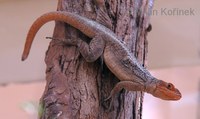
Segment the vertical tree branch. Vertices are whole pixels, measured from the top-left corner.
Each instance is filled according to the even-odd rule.
[[[121,119],[141,119],[141,105],[142,96],[141,92],[132,92],[123,90],[115,96],[113,107],[111,110],[108,110],[109,102],[104,102],[104,100],[109,94],[114,85],[119,81],[108,69],[102,62],[101,58],[92,63],[87,63],[80,54],[77,48],[73,46],[67,46],[62,43],[55,40],[52,40],[46,53],[45,61],[47,66],[46,73],[46,78],[47,84],[43,95],[41,99],[42,110],[42,114],[40,115],[40,119],[86,119],[108,119],[112,118]],[[147,51],[145,48],[146,32],[146,28],[148,20],[147,16],[149,5],[147,0],[142,1],[136,0],[105,0],[105,4],[104,13],[109,16],[111,29],[115,32],[121,41],[125,43],[129,50],[130,49],[143,65]],[[94,20],[98,17],[98,8],[96,4],[93,0],[59,0],[57,10],[62,11],[66,11],[78,14]],[[69,25],[62,22],[56,22],[53,37],[69,39],[80,39],[90,42],[89,38]]]

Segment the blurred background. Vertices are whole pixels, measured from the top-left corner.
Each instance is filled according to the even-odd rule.
[[[155,76],[166,81],[172,82],[182,93],[183,97],[180,101],[172,102],[165,101],[152,97],[151,95],[145,94],[145,98],[143,112],[143,119],[200,119],[200,0],[155,0],[154,9],[152,13],[151,22],[153,29],[148,35],[149,46],[148,59],[148,68],[154,76]],[[50,41],[44,38],[47,36],[52,36],[54,26],[54,22],[52,22],[42,28],[37,35],[35,39],[43,39],[45,40],[35,40],[32,47],[35,48],[31,52],[27,61],[21,63],[21,55],[24,45],[26,35],[29,28],[35,19],[43,13],[56,10],[57,2],[56,0],[0,0],[0,37],[1,35],[0,44],[0,96],[1,94],[0,103],[1,107],[0,112],[0,118],[5,119],[11,119],[15,118],[20,119],[35,119],[37,115],[38,102],[44,90],[45,84],[45,69],[44,56]],[[184,11],[182,14],[178,11]]]

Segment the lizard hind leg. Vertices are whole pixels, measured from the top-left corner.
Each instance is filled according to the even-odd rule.
[[[102,34],[99,34],[97,35],[91,40],[89,44],[82,40],[79,40],[78,45],[79,50],[81,54],[87,62],[93,62],[97,60],[103,53],[105,46],[105,42],[101,35]]]
[[[62,43],[63,44],[74,46],[77,46],[79,50],[79,51],[84,58],[87,62],[93,62],[99,58],[102,54],[105,46],[105,44],[104,40],[103,40],[101,35],[99,35],[101,34],[97,35],[91,40],[89,44],[84,41],[80,39],[75,39],[77,40],[71,39],[65,39],[59,38],[47,37],[45,38],[50,39],[58,41]],[[102,59],[103,61],[103,59],[101,56]]]
[[[112,22],[109,16],[106,12],[106,8],[105,5],[104,0],[96,0],[97,4],[96,2],[98,8],[97,9],[97,14],[96,21],[101,24],[110,29],[112,29]]]

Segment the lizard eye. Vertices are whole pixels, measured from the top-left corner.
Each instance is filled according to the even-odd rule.
[[[172,90],[174,89],[174,85],[170,83],[167,84],[167,89]]]

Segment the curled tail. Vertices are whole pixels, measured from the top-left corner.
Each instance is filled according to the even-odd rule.
[[[32,25],[27,35],[23,53],[22,56],[22,61],[24,61],[28,57],[31,47],[33,41],[36,34],[42,26],[46,23],[50,21],[61,21],[65,22],[74,27],[78,29],[82,32],[89,37],[94,37],[97,30],[95,27],[93,27],[95,23],[94,21],[88,19],[75,14],[67,12],[62,12],[56,11],[54,12],[50,12],[43,15],[36,20]]]

